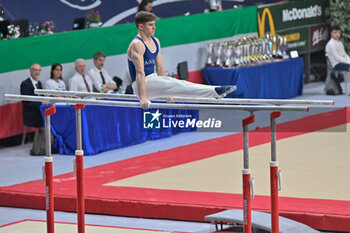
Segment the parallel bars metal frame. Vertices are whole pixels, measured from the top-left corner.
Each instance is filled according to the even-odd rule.
[[[334,101],[330,100],[296,100],[274,99],[253,99],[231,98],[218,99],[210,98],[201,98],[179,97],[173,97],[174,101],[177,102],[216,104],[259,104],[282,105],[319,105],[330,106],[334,105]],[[47,95],[73,97],[73,96],[81,98],[100,98],[113,99],[134,100],[138,100],[138,97],[136,95],[124,94],[100,93],[86,92],[64,91],[60,91],[41,89],[36,89],[35,93],[39,95]],[[166,102],[169,98],[162,97],[152,98],[150,100]]]
[[[255,117],[253,113],[256,111],[273,111],[270,115],[271,125],[271,154],[270,171],[271,193],[271,219],[272,233],[279,233],[278,218],[278,192],[281,187],[280,182],[280,173],[276,157],[276,123],[275,119],[281,115],[281,111],[308,111],[310,107],[304,106],[279,106],[284,104],[301,105],[334,105],[334,101],[308,100],[272,100],[250,99],[214,99],[177,97],[173,100],[180,102],[196,102],[205,104],[150,103],[150,108],[167,109],[222,109],[241,110],[250,112],[250,116],[242,120],[243,132],[243,168],[242,172],[243,180],[243,225],[244,233],[251,233],[251,199],[254,198],[253,183],[249,167],[249,132],[248,125],[255,121]],[[53,97],[29,96],[5,94],[5,99],[12,100],[32,101],[39,102],[46,101],[52,104],[61,103],[73,104],[76,106],[77,142],[77,146],[74,170],[77,178],[77,202],[78,224],[78,233],[85,233],[85,215],[84,194],[83,153],[81,139],[81,109],[88,105],[95,105],[140,108],[139,102],[114,101]],[[47,219],[47,233],[54,233],[54,214],[53,191],[52,158],[50,144],[50,115],[55,114],[55,107],[53,106],[45,111],[45,130],[46,146],[45,169]],[[75,92],[71,92],[40,90],[35,90],[36,94],[56,95],[65,96],[91,97],[100,98],[137,100],[137,96],[131,95]],[[241,104],[271,104],[266,106],[244,105]],[[156,98],[157,101],[166,101],[166,98]]]

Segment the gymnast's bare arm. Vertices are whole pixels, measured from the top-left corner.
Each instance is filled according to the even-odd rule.
[[[129,58],[133,63],[135,67],[136,71],[136,83],[137,85],[140,102],[142,108],[148,108],[148,101],[146,93],[145,81],[144,62],[143,55],[145,51],[145,47],[141,41],[139,40],[133,40],[130,45],[128,50],[128,54]]]

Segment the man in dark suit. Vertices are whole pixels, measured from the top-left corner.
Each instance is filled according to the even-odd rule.
[[[40,112],[40,108],[41,102],[22,101],[23,111],[23,122],[25,126],[27,126],[39,128],[44,126],[43,118],[42,117]],[[21,83],[20,91],[21,95],[36,95],[34,92],[35,89],[42,89],[42,85],[39,79],[41,71],[41,67],[40,65],[35,63],[31,66],[30,71],[30,77],[25,80]]]
[[[22,101],[23,111],[23,125],[37,128],[41,128],[44,126],[44,122],[42,116],[41,117],[40,106],[42,104],[49,104],[46,102],[40,102]],[[42,89],[42,85],[39,79],[41,72],[41,67],[39,64],[35,63],[30,67],[30,77],[24,80],[21,84],[20,91],[21,95],[36,95],[34,92],[35,89]],[[35,153],[32,148],[31,155],[35,155]],[[34,139],[33,145],[36,144],[35,140],[35,136]],[[41,130],[42,131],[44,129],[39,129],[39,131]]]

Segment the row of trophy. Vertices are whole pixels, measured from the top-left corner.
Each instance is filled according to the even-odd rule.
[[[270,33],[266,33],[265,38],[255,37],[244,37],[241,39],[234,41],[228,41],[213,43],[206,44],[207,58],[206,66],[224,67],[243,66],[264,62],[268,62],[274,59],[279,58],[288,58],[287,51],[287,37],[278,35],[273,35]]]

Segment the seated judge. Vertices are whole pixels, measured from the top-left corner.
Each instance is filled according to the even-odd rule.
[[[43,127],[44,125],[43,119],[41,115],[40,109],[40,105],[43,104],[50,104],[46,102],[40,102],[22,101],[23,111],[23,125],[38,128]],[[41,67],[39,64],[35,63],[30,67],[30,76],[21,83],[20,90],[21,95],[28,95],[37,96],[34,92],[35,89],[42,89],[42,85],[39,79],[41,72]]]
[[[23,113],[23,125],[40,129],[35,132],[32,149],[30,151],[30,155],[45,155],[45,150],[44,146],[38,147],[38,145],[45,145],[41,143],[44,137],[38,137],[39,134],[43,135],[43,129],[44,123],[43,118],[40,111],[40,104],[50,104],[47,102],[42,102],[22,101]],[[42,89],[42,85],[39,79],[41,72],[41,66],[35,62],[30,68],[30,76],[21,83],[20,90],[21,95],[28,95],[37,96],[34,92],[35,89]]]
[[[80,59],[80,58],[75,61],[75,67],[76,73],[69,81],[69,89],[70,91],[87,92],[92,92],[93,89],[92,84],[90,77],[86,74],[86,63],[84,59]]]
[[[102,92],[106,93],[115,91],[117,88],[117,86],[107,71],[103,68],[104,66],[106,55],[102,52],[96,52],[93,56],[93,61],[94,65],[93,66],[88,73],[88,75],[91,79],[93,86],[93,90],[96,92]]]

